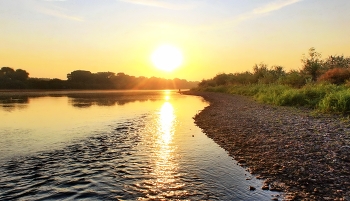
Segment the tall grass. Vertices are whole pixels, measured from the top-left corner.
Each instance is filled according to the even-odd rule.
[[[348,89],[344,90],[338,91],[331,93],[327,94],[319,103],[318,105],[318,109],[323,112],[330,113],[344,113],[342,114],[349,113],[350,111],[350,90]]]
[[[308,104],[308,100],[305,94],[300,92],[300,90],[296,89],[289,89],[285,91],[278,97],[276,97],[277,100],[275,101],[276,105],[285,106],[307,106]]]
[[[309,84],[300,89],[291,87],[286,85],[270,84],[253,84],[249,85],[230,85],[213,87],[201,89],[205,91],[219,92],[249,96],[251,96],[257,101],[270,104],[282,106],[301,106],[310,108],[321,112],[330,113],[350,113],[350,89],[344,85],[340,86],[331,84]]]

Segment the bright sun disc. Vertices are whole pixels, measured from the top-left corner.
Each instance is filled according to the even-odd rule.
[[[170,72],[181,65],[183,61],[183,57],[181,51],[177,48],[173,46],[169,45],[163,45],[159,47],[153,52],[153,53],[151,57],[152,62],[158,69]]]

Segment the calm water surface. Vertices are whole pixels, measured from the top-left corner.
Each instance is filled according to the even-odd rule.
[[[173,91],[98,91],[86,92],[42,92],[22,93],[0,92],[0,200],[73,200],[77,199],[90,200],[269,200],[278,193],[260,190],[262,183],[236,164],[227,153],[204,134],[194,125],[193,116],[208,105],[199,97],[181,95]],[[249,192],[249,186],[254,186],[257,190]]]

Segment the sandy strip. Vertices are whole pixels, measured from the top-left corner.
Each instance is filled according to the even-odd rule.
[[[247,97],[219,93],[201,92],[184,92],[184,94],[201,96],[206,100],[210,102],[210,106],[207,107],[194,118],[197,125],[211,138],[222,147],[243,166],[247,167],[248,171],[266,180],[263,188],[275,191],[282,191],[286,193],[285,200],[350,200],[350,124],[343,122],[339,116],[319,116],[311,115],[310,111],[286,107],[279,107],[258,103]]]

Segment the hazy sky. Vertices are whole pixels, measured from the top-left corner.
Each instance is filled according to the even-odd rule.
[[[350,56],[350,0],[344,0],[0,0],[0,67],[5,66],[27,70],[31,77],[38,77],[66,79],[66,74],[79,69],[94,72],[121,72],[136,76],[151,76],[172,78],[176,77],[191,80],[210,79],[218,73],[231,73],[251,70],[254,64],[263,62],[269,65],[282,65],[287,70],[300,68],[302,55],[312,46],[325,57],[332,55]],[[184,58],[183,65],[171,73],[165,73],[155,68],[150,59],[152,52],[160,45],[165,43],[174,45],[182,50]]]

